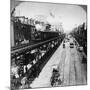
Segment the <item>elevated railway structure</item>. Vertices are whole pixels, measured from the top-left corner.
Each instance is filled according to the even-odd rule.
[[[47,40],[35,43],[22,46],[14,48],[11,48],[11,87],[13,90],[20,87],[20,85],[24,84],[22,82],[23,78],[27,78],[27,82],[29,86],[35,78],[39,76],[39,74],[45,65],[56,50],[58,48],[62,41],[64,37],[64,35],[60,36]],[[16,70],[16,72],[13,71]]]

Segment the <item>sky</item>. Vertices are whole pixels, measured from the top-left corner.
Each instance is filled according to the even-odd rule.
[[[51,24],[57,24],[61,23],[60,24],[62,23],[63,27],[65,32],[67,32],[73,29],[74,27],[79,25],[83,23],[84,22],[86,22],[86,13],[83,8],[77,5],[61,4],[44,3],[42,3],[38,2],[23,2],[16,7],[15,15],[18,16],[24,16],[30,18],[35,18],[39,17],[37,18],[42,19],[49,22]]]

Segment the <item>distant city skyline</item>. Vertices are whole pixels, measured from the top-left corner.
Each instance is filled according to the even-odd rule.
[[[47,21],[51,24],[57,24],[62,23],[63,27],[65,32],[67,32],[73,29],[74,27],[79,25],[83,23],[84,22],[86,22],[86,13],[83,8],[77,5],[61,4],[46,3],[28,2],[23,2],[19,4],[16,8],[15,15],[18,16],[24,16],[30,18],[36,18],[36,16],[41,16],[39,15],[43,16],[41,18],[45,20],[46,21]]]

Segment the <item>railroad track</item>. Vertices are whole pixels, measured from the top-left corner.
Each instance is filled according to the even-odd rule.
[[[13,48],[15,49],[12,48],[11,50],[11,54],[22,51],[28,49],[33,49],[39,47],[41,45],[47,44],[48,43],[52,41],[54,41],[58,39],[59,39],[59,37],[55,37],[55,38],[41,42],[40,42],[36,44],[30,45],[21,46],[21,48],[15,48],[17,49]]]

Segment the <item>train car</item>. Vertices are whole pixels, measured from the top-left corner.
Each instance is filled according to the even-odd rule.
[[[39,31],[38,30],[37,35],[38,33],[37,38],[34,39],[38,40],[42,40],[40,41],[47,40],[60,36],[59,35],[59,33],[58,32],[50,31]]]

